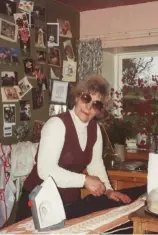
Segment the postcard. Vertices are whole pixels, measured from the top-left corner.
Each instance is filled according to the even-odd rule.
[[[33,10],[34,5],[34,1],[32,0],[20,0],[19,3],[19,7],[18,7],[20,10],[28,12],[32,12]]]
[[[63,76],[62,81],[72,82],[76,82],[76,75],[77,63],[74,61],[70,61],[71,60],[67,61],[63,61],[63,70],[62,74]]]

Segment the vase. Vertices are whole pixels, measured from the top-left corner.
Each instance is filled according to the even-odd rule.
[[[125,161],[126,151],[125,145],[116,144],[114,147],[115,151],[115,152],[117,155],[116,154],[117,157],[116,162],[121,162]]]

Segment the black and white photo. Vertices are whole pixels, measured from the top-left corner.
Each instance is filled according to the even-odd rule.
[[[3,106],[3,122],[4,126],[9,125],[15,125],[16,123],[16,109],[15,104],[6,104],[4,105]]]
[[[28,100],[26,101],[22,100],[21,102],[20,100],[20,121],[27,121],[31,120],[31,106],[29,101]]]
[[[47,46],[50,48],[55,46],[59,46],[59,23],[47,23]]]

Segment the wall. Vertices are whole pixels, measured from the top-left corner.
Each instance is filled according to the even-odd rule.
[[[35,4],[36,5],[46,9],[46,16],[44,20],[36,21],[35,19],[35,27],[42,26],[46,33],[46,22],[52,23],[56,23],[57,19],[68,20],[71,25],[72,34],[73,36],[72,41],[74,52],[77,58],[77,53],[76,44],[79,37],[80,17],[79,13],[75,10],[65,5],[55,1],[51,0],[34,0]],[[26,140],[31,140],[32,136],[32,132],[34,125],[34,120],[46,121],[49,117],[48,111],[50,99],[49,94],[48,88],[46,91],[43,91],[44,95],[44,106],[40,108],[36,109],[32,109],[32,91],[28,92],[23,98],[23,100],[28,100],[31,105],[31,120],[27,121],[30,129],[29,135]],[[40,50],[40,48],[35,47],[35,29],[33,26],[30,30],[31,37],[30,40],[30,51],[31,51],[29,56],[22,56],[20,52],[19,58],[20,63],[17,65],[13,65],[4,64],[0,63],[0,71],[12,71],[18,73],[18,81],[20,81],[25,75],[24,69],[23,60],[28,58],[30,59],[37,60],[36,50]],[[17,142],[17,140],[14,136],[10,137],[5,137],[4,139],[3,132],[3,126],[4,122],[3,113],[3,105],[10,102],[5,103],[3,102],[0,94],[0,143],[7,144],[11,144]],[[66,39],[60,37],[60,43],[59,47],[61,55],[61,67],[53,67],[56,76],[62,77],[62,63],[63,59],[65,59],[64,55],[63,41],[67,39]],[[16,125],[13,125],[13,132],[16,127],[24,123],[20,119],[20,103],[18,100],[17,102],[13,102],[10,104],[15,104],[16,110]],[[12,42],[6,41],[0,38],[0,47],[17,48],[20,50],[20,44],[18,39],[17,42]],[[46,62],[44,65],[44,74],[46,74],[47,84],[49,84],[48,80],[50,77],[50,69]],[[14,16],[7,16],[6,14],[2,13],[0,17],[9,21],[14,22]],[[33,87],[37,88],[37,83],[36,79],[27,78]],[[47,53],[47,49],[41,49]],[[17,6],[19,0],[16,0]],[[18,6],[16,11],[19,12]]]
[[[81,39],[85,38],[89,38],[100,37],[103,39],[103,46],[104,48],[128,46],[144,45],[151,44],[157,44],[158,40],[158,24],[157,26],[158,18],[157,10],[158,8],[158,2],[150,2],[152,3],[147,3],[134,5],[117,7],[98,10],[89,11],[81,12],[80,17],[80,35]]]

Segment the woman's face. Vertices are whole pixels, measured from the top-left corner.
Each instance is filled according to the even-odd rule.
[[[94,108],[93,107],[93,103],[94,101],[98,101],[102,102],[103,101],[103,97],[98,93],[94,93],[96,94],[89,94],[91,97],[91,101],[88,103],[83,102],[81,98],[82,97],[77,97],[76,100],[75,109],[75,113],[79,118],[81,121],[85,123],[90,121],[96,116],[100,114],[100,111]]]

